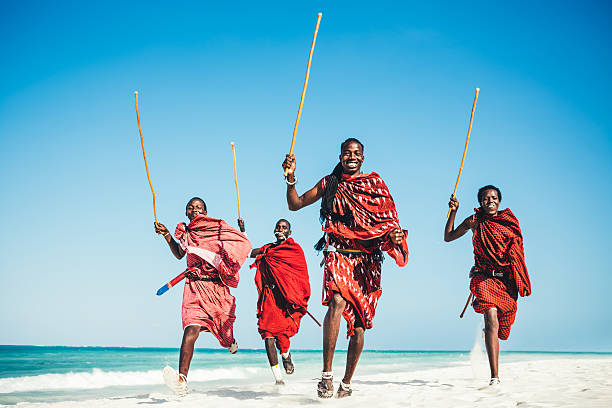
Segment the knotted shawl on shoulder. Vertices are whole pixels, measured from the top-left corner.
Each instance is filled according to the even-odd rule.
[[[474,215],[477,225],[473,237],[475,264],[477,269],[485,270],[489,268],[495,268],[510,269],[518,291],[521,296],[529,296],[531,292],[530,278],[526,267],[522,235],[518,220],[510,209],[506,208],[493,217],[487,217],[478,207]]]
[[[184,222],[178,224],[175,231],[175,236],[183,249],[187,252],[188,256],[196,257],[210,264],[218,271],[221,281],[229,287],[236,288],[239,281],[239,270],[246,259],[251,250],[251,243],[242,233],[222,220],[212,218],[202,215],[197,215],[187,226]]]

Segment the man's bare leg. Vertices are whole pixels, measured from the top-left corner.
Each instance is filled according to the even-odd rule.
[[[273,338],[265,338],[264,341],[265,343],[265,347],[268,359],[270,366],[273,366],[278,365],[278,359],[277,352],[275,346],[275,339]]]
[[[339,293],[334,293],[328,304],[328,310],[325,317],[323,327],[323,373],[322,378],[317,387],[319,397],[324,398],[329,398],[333,396],[334,387],[333,386],[333,378],[331,375],[333,360],[340,324],[342,313],[346,305],[346,302]]]
[[[485,327],[485,341],[491,374],[491,378],[499,378],[498,373],[499,345],[498,333],[499,325],[496,308],[491,308],[484,313]]]
[[[282,379],[282,375],[280,369],[278,365],[278,357],[275,345],[275,338],[268,337],[264,339],[265,346],[268,359],[271,368],[277,385],[281,385],[285,383]]]
[[[345,299],[338,293],[334,293],[333,297],[328,304],[328,310],[324,319],[323,330],[323,371],[327,372],[332,371],[333,358],[338,335],[342,313],[346,305]]]
[[[192,325],[185,328],[180,351],[179,362],[179,373],[187,377],[194,350],[194,345],[199,335],[200,331],[200,326]]]
[[[350,382],[354,373],[361,354],[364,346],[364,331],[363,327],[355,327],[355,333],[350,338],[347,354],[347,358],[346,365],[345,374],[342,382],[348,385]]]

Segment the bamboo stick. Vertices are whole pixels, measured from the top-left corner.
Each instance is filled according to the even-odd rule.
[[[463,154],[461,163],[453,194],[452,193],[452,197],[455,198],[464,163],[469,142],[470,136],[476,104],[478,96],[480,89],[476,88],[474,100],[472,109],[467,136]],[[451,212],[450,207],[447,214],[447,218],[449,218]]]
[[[135,95],[135,104],[137,117],[138,127],[139,131],[143,155],[146,171],[147,177],[149,183],[153,198],[153,206],[155,222],[156,224],[158,223],[156,213],[156,199],[154,189],[150,177],[147,161],[144,144],[143,137],[141,129],[139,114],[138,103],[138,93],[136,90]]]
[[[306,75],[301,96],[296,121],[294,127],[291,145],[289,154],[292,155],[294,149],[299,122],[301,117],[301,113],[309,79],[309,75],[312,58],[314,50],[319,27],[322,16],[322,13],[318,13],[316,25],[312,41],[308,62],[307,66]],[[287,174],[287,169],[285,169],[285,177]]]

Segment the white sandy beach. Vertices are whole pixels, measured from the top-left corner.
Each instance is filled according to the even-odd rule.
[[[323,400],[317,399],[315,390],[316,380],[300,376],[286,378],[287,384],[280,387],[267,383],[268,377],[263,377],[260,384],[232,384],[230,379],[227,385],[212,387],[204,383],[193,382],[190,394],[184,398],[178,398],[162,386],[158,392],[84,401],[66,401],[54,403],[22,403],[18,407],[90,408],[105,407],[114,408],[154,406],[159,407],[221,407],[225,408],[242,407],[265,407],[320,406],[325,403],[336,406],[385,407],[577,407],[612,407],[612,357],[551,359],[506,363],[501,366],[501,386],[488,387],[486,371],[482,361],[469,365],[418,371],[400,371],[388,373],[360,375],[359,370],[353,382],[354,394],[351,398]]]

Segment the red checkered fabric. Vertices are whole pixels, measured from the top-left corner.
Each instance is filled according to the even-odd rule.
[[[507,340],[510,334],[511,326],[514,322],[517,309],[517,291],[513,281],[503,280],[493,277],[488,277],[482,274],[477,273],[471,280],[470,285],[470,290],[474,296],[473,308],[478,313],[483,313],[492,308],[496,308],[499,325],[498,336],[501,340]]]
[[[200,330],[212,333],[218,340],[221,346],[227,348],[234,342],[233,327],[236,318],[235,313],[236,306],[235,299],[230,293],[229,287],[236,287],[239,279],[238,270],[245,261],[251,248],[251,244],[242,233],[228,225],[225,221],[204,216],[199,214],[187,225],[183,223],[178,224],[174,234],[183,249],[187,251],[187,267],[196,267],[196,274],[204,278],[218,279],[211,281],[206,281],[185,279],[185,286],[183,295],[182,314],[183,329],[191,325],[200,326]],[[196,254],[198,250],[204,250],[213,255],[212,260],[216,267]]]
[[[200,326],[201,331],[209,332],[215,336],[222,347],[227,348],[234,342],[233,327],[236,318],[235,311],[236,307],[235,298],[231,295],[228,287],[220,282],[210,281],[192,281],[186,278],[186,282],[183,295],[182,314],[182,324],[184,330],[187,326],[194,325]]]
[[[205,259],[198,255],[200,250],[211,254],[214,259],[216,274],[227,286],[235,288],[238,284],[239,278],[239,269],[245,261],[251,250],[251,244],[244,234],[229,225],[224,221],[198,214],[189,224],[179,223],[175,231],[175,236],[181,246],[187,253],[187,263],[189,267],[202,263],[209,263],[209,259]]]
[[[518,220],[509,208],[507,208],[492,217],[485,216],[480,209],[475,209],[474,217],[477,222],[473,237],[474,255],[476,268],[481,271],[494,269],[502,271],[506,274],[515,282],[518,293],[522,296],[529,296],[531,292],[531,285],[525,262],[522,235]]]
[[[310,286],[306,261],[301,247],[291,237],[280,244],[268,244],[261,247],[262,252],[250,268],[258,268],[255,277],[255,284],[259,295],[257,305],[258,330],[262,338],[272,337],[276,339],[276,345],[282,353],[286,352],[290,345],[290,338],[298,332],[301,319],[305,315],[310,294]]]
[[[505,341],[509,336],[511,326],[514,322],[517,309],[517,301],[518,295],[527,296],[531,294],[531,285],[525,262],[522,235],[518,221],[510,209],[505,209],[492,217],[484,215],[480,209],[475,209],[474,218],[476,222],[473,238],[475,268],[482,273],[476,273],[470,283],[470,289],[474,297],[473,307],[476,312],[483,313],[492,308],[497,308],[499,327],[498,337]],[[491,275],[493,271],[504,274],[502,278],[498,278]]]
[[[347,337],[353,336],[355,327],[372,328],[376,307],[381,294],[381,259],[378,251],[385,251],[394,259],[398,266],[404,266],[408,263],[407,231],[404,230],[404,238],[401,244],[393,244],[389,238],[390,230],[401,229],[393,199],[384,181],[375,173],[352,176],[342,175],[333,203],[333,212],[340,215],[352,213],[354,220],[348,225],[327,219],[322,229],[327,235],[328,245],[340,250],[353,250],[361,252],[355,254],[327,251],[324,262],[323,305],[327,305],[336,291],[347,301],[343,315],[347,323]],[[328,176],[321,180],[323,189],[327,188]]]

